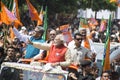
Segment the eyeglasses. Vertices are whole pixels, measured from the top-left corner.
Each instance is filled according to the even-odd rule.
[[[54,34],[49,34],[52,35],[56,35]]]
[[[76,38],[77,41],[82,41],[82,38]]]
[[[108,76],[102,76],[105,77],[110,77]]]
[[[41,32],[39,31],[33,30],[36,32]]]

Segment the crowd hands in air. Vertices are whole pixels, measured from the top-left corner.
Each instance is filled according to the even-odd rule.
[[[95,50],[93,45],[90,45],[94,42],[103,43],[105,39],[105,31],[101,32],[100,33],[96,26],[95,28],[91,29],[90,34],[88,37],[87,31],[88,30],[84,28],[80,29],[79,30],[77,26],[69,28],[72,36],[73,40],[68,43],[65,42],[64,36],[61,31],[57,28],[58,29],[51,29],[53,28],[48,29],[48,37],[46,41],[42,38],[42,37],[44,33],[44,28],[41,26],[36,26],[33,30],[29,31],[27,29],[25,26],[21,27],[21,29],[19,30],[14,27],[14,23],[11,24],[12,28],[12,29],[15,35],[15,37],[12,41],[9,36],[6,36],[6,42],[4,42],[4,38],[2,30],[1,29],[0,44],[0,64],[2,64],[4,62],[22,62],[23,58],[24,59],[28,59],[32,60],[30,62],[26,61],[25,63],[23,60],[23,63],[28,64],[29,62],[32,66],[37,61],[40,63],[46,63],[44,64],[50,63],[52,67],[59,66],[61,66],[63,70],[65,70],[69,72],[68,76],[68,80],[119,80],[120,75],[120,71],[116,70],[116,66],[119,66],[120,64],[120,59],[114,60],[114,61],[111,65],[111,70],[107,71],[103,71],[101,75],[99,75],[99,71],[96,61],[95,63],[96,54],[97,56],[96,50]],[[117,31],[116,32],[116,28],[112,30],[111,37],[111,42],[118,43],[120,42],[120,37],[119,26]],[[5,48],[4,45],[4,44],[6,44]]]

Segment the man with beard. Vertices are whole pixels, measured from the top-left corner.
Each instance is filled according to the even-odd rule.
[[[62,34],[58,34],[58,36],[57,34],[54,40],[53,44],[41,43],[31,42],[33,41],[28,40],[28,42],[29,44],[34,46],[35,47],[39,49],[41,49],[49,51],[48,60],[47,58],[47,63],[50,63],[52,67],[58,66],[67,67],[70,65],[71,61],[71,56],[69,55],[71,55],[70,51],[64,44],[64,38]]]

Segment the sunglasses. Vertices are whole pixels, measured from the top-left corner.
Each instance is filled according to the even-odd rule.
[[[76,38],[77,41],[82,41],[82,38]]]

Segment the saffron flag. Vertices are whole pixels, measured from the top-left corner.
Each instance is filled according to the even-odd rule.
[[[26,0],[29,11],[29,14],[31,18],[31,20],[36,20],[36,21],[40,20],[37,10],[33,7],[29,0]]]
[[[18,0],[14,0],[13,3],[12,13],[14,14],[16,18],[20,21],[20,18],[18,6]],[[21,25],[22,27],[22,23],[18,24],[20,23],[16,21],[15,22],[15,27],[18,28],[18,25]]]
[[[47,20],[47,6],[45,9],[44,19],[44,23],[43,26],[45,31],[43,35],[43,39],[46,40],[47,38],[47,31],[48,27]]]
[[[68,44],[71,40],[72,42],[72,36],[69,30],[69,24],[64,25],[60,26],[60,31],[61,29],[62,33],[64,36],[65,42]]]
[[[9,23],[6,12],[5,11],[6,8],[2,2],[0,2],[1,4],[1,14],[2,18],[1,16],[1,22],[7,24],[8,26]]]
[[[14,1],[10,3],[12,4],[10,8],[12,12],[19,21],[20,21],[19,11],[18,6],[18,0],[14,0]],[[13,32],[12,28],[8,29],[10,30],[10,36],[11,40],[14,40],[15,36],[14,32]],[[17,29],[20,24],[22,27],[22,23],[19,24],[18,20],[17,22],[16,20],[14,25]]]
[[[0,4],[0,26],[2,24],[1,17],[1,1]]]
[[[9,11],[5,5],[1,2],[1,16],[2,14],[1,20],[2,22],[8,25],[11,24],[11,23],[16,21],[20,24],[19,20],[17,19],[13,13]]]
[[[108,21],[108,22],[106,34],[106,42],[104,48],[103,62],[102,64],[103,66],[103,71],[110,70],[110,34],[111,20],[111,14]]]
[[[0,26],[2,24],[1,17],[1,11],[0,14]]]
[[[37,25],[42,25],[43,23],[43,18],[44,14],[43,7],[41,7],[41,10],[39,16],[40,20],[37,21]]]
[[[118,0],[118,1],[117,4],[118,2],[118,7],[120,7],[120,0]]]

